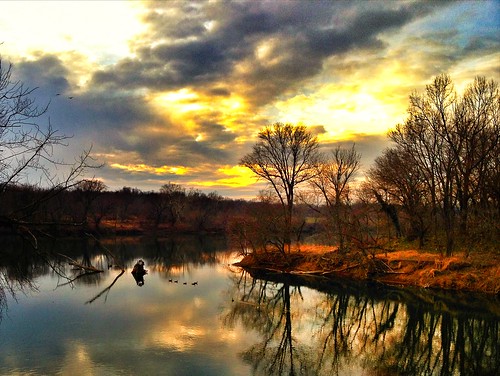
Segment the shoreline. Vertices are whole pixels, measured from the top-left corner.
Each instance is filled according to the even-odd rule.
[[[343,256],[336,251],[328,250],[311,250],[307,249],[299,251],[293,251],[285,257],[279,252],[254,253],[244,256],[242,260],[233,265],[259,273],[273,273],[298,277],[322,277],[328,279],[337,279],[374,282],[396,287],[415,287],[429,289],[480,293],[490,295],[500,295],[500,255],[488,254],[488,257],[477,255],[465,256],[461,253],[451,257],[442,257],[438,254],[426,253],[413,250],[390,252],[367,256],[355,251]]]

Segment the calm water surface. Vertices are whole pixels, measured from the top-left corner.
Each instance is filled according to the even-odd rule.
[[[44,251],[64,253],[81,263],[104,269],[104,273],[88,275],[70,282],[60,274],[75,278],[79,273],[66,263],[58,264],[46,253],[31,254],[28,246],[8,242],[4,245],[7,255],[0,257],[0,375],[331,375],[500,375],[500,305],[496,299],[469,295],[437,294],[419,290],[404,290],[350,282],[313,280],[300,282],[276,276],[253,276],[230,265],[240,258],[229,251],[224,239],[212,237],[186,237],[160,240],[115,238],[101,243],[126,267],[123,275],[98,243],[88,240],[59,241],[41,246]],[[143,259],[149,272],[144,278],[144,286],[138,286],[130,271],[138,259]],[[51,268],[48,263],[64,269]]]

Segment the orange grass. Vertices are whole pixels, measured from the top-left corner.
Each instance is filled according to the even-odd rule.
[[[500,255],[494,254],[475,254],[468,256],[462,253],[458,253],[451,257],[445,257],[438,253],[413,250],[402,250],[377,254],[376,258],[379,264],[385,265],[385,271],[369,269],[374,264],[366,258],[360,257],[360,253],[339,254],[333,246],[313,245],[308,244],[293,248],[292,254],[288,256],[292,263],[285,264],[283,271],[294,273],[306,273],[324,275],[349,277],[355,279],[363,279],[370,278],[380,282],[395,285],[402,285],[441,289],[471,291],[492,294],[500,294]],[[277,259],[274,253],[265,253],[255,257],[251,255],[242,260],[241,266],[260,268],[265,268],[275,264],[276,269],[280,269],[281,265],[276,263]]]

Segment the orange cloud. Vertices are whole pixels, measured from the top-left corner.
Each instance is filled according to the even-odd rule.
[[[135,172],[143,172],[152,174],[157,175],[171,174],[178,175],[184,175],[190,172],[192,169],[182,166],[161,166],[159,167],[149,166],[145,164],[128,164],[126,165],[117,163],[113,163],[109,165],[112,168],[119,169],[134,173]]]

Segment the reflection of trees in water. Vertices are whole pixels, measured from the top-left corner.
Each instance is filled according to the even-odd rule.
[[[223,237],[198,236],[180,236],[165,239],[119,238],[99,240],[87,237],[71,239],[52,239],[44,238],[40,240],[38,249],[18,238],[9,238],[5,240],[0,257],[0,315],[6,307],[7,295],[15,297],[16,292],[36,290],[36,286],[33,281],[40,276],[48,274],[59,279],[58,286],[85,284],[90,285],[99,285],[106,279],[109,273],[119,273],[122,269],[116,271],[111,267],[118,264],[124,267],[134,265],[138,258],[147,259],[147,267],[151,270],[163,271],[175,268],[188,268],[189,264],[196,265],[214,264],[219,262],[220,250],[225,250],[227,246]],[[99,269],[103,273],[87,273],[70,265],[68,260],[73,260],[83,267]],[[114,257],[110,257],[110,252],[104,252],[109,249]]]
[[[474,312],[456,315],[444,310],[435,311],[424,306],[407,306],[405,327],[400,341],[387,351],[382,367],[389,371],[400,374],[415,374],[424,375],[441,374],[445,375],[459,373],[463,375],[500,375],[500,330],[498,317],[482,317]]]
[[[36,286],[33,282],[33,279],[40,274],[49,272],[49,268],[41,257],[34,252],[31,245],[9,237],[3,239],[2,252],[0,252],[0,322],[2,317],[2,314],[7,307],[7,297],[12,296],[15,300],[17,292],[26,293],[36,290]]]
[[[164,273],[166,277],[169,273],[188,272],[197,267],[205,265],[215,265],[219,263],[219,259],[220,251],[225,249],[225,244],[221,238],[198,236],[188,236],[184,237],[173,237],[162,239],[154,239],[148,247],[144,257],[147,257],[153,271]]]
[[[255,375],[328,375],[349,374],[363,369],[376,374],[421,375],[445,375],[456,374],[493,375],[500,374],[500,331],[498,314],[463,310],[432,300],[426,301],[405,291],[384,290],[378,289],[376,293],[338,286],[326,293],[312,293],[314,310],[306,311],[302,308],[302,294],[300,288],[291,286],[290,281],[273,282],[251,278],[246,272],[234,276],[234,289],[232,293],[236,298],[224,319],[225,325],[234,326],[239,320],[244,327],[260,333],[261,341],[243,353],[242,357],[253,366]]]
[[[80,239],[76,241],[69,241],[59,242],[52,239],[41,241],[36,249],[29,243],[20,238],[8,237],[5,241],[0,257],[0,315],[7,307],[7,296],[15,298],[18,293],[26,293],[38,290],[34,279],[40,276],[49,274],[59,279],[58,286],[81,283],[88,284],[99,284],[102,279],[102,273],[87,273],[68,264],[68,260],[78,260],[79,264],[85,267],[93,268],[103,259],[102,254],[98,255],[99,251],[94,243],[89,243],[88,239]],[[97,265],[99,269],[103,269],[102,265]]]
[[[292,287],[286,283],[279,285],[262,280],[254,280],[244,272],[236,282],[239,290],[236,294],[236,302],[224,320],[226,325],[233,326],[237,320],[241,319],[245,327],[260,332],[264,340],[260,343],[255,345],[243,353],[242,357],[253,366],[254,375],[293,375],[300,374],[305,369],[309,369],[311,365],[306,363],[311,359],[307,356],[309,347],[298,342],[293,338],[293,319],[297,312],[292,311],[291,306],[292,297],[300,297],[300,287]]]
[[[314,334],[314,338],[317,342],[318,347],[316,365],[318,374],[338,374],[350,359],[359,360],[358,356],[364,354],[376,354],[378,350],[383,349],[394,325],[399,309],[399,303],[387,301],[376,303],[373,298],[362,294],[345,294],[330,294],[326,295],[324,302],[319,302],[316,306],[316,313],[321,322],[319,328]]]
[[[220,251],[228,248],[224,238],[215,236],[199,236],[189,235],[187,236],[174,236],[166,238],[157,239],[153,238],[134,238],[120,239],[116,242],[108,241],[104,243],[121,261],[124,265],[133,266],[139,257],[146,262],[146,268],[151,271],[164,272],[201,265],[211,265],[219,262]]]

